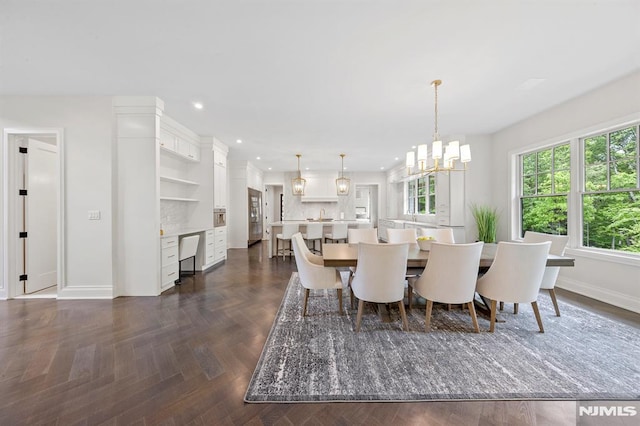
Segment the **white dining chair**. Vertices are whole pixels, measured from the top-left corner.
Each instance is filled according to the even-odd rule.
[[[321,253],[322,249],[323,231],[324,224],[320,222],[311,222],[306,225],[306,232],[302,234],[302,236],[308,246],[310,241],[312,243],[311,250],[317,253]],[[320,246],[319,250],[316,250],[316,241],[320,241]]]
[[[285,260],[286,248],[285,243],[289,243],[289,254],[291,254],[291,239],[292,235],[298,232],[299,228],[299,224],[289,223],[283,223],[282,228],[282,232],[276,235],[276,257],[280,253],[282,253],[283,262]],[[280,242],[282,242],[282,247],[280,250]]]
[[[343,311],[342,304],[342,280],[339,272],[336,268],[323,266],[322,257],[311,253],[307,247],[305,242],[300,233],[295,233],[292,237],[292,242],[300,283],[305,288],[305,292],[303,310],[303,316],[306,316],[309,296],[311,290],[326,289],[333,289],[337,290],[339,312],[342,316]]]
[[[567,245],[569,237],[565,235],[556,235],[527,231],[526,230],[523,241],[525,243],[532,243],[550,241],[551,245],[549,253],[554,255],[563,256]],[[560,267],[552,267],[546,266],[540,289],[548,291],[554,307],[557,316],[560,316],[560,313],[554,289],[560,269]],[[517,304],[514,304],[514,312],[517,313]]]
[[[480,295],[491,300],[491,315],[490,332],[494,332],[496,319],[497,302],[502,301],[512,303],[531,303],[541,333],[545,332],[537,305],[537,298],[545,268],[551,242],[533,243],[520,243],[498,242],[495,257],[488,271],[477,281],[476,290]]]
[[[179,278],[177,283],[180,283],[183,271],[182,267],[182,263],[184,260],[191,259],[193,260],[193,269],[191,275],[195,275],[196,263],[195,259],[200,236],[198,235],[194,235],[181,238],[179,242]]]
[[[356,323],[356,333],[360,330],[361,321],[365,302],[380,303],[397,303],[399,308],[403,326],[403,330],[408,331],[408,323],[404,305],[404,288],[405,274],[408,255],[408,247],[407,243],[395,244],[382,244],[358,243],[358,252],[357,271],[351,284],[355,296],[359,299]]]
[[[387,237],[388,243],[396,244],[399,243],[406,243],[409,245],[409,249],[415,250],[419,249],[417,242],[417,232],[415,228],[397,229],[391,228],[387,230]],[[422,268],[406,268],[405,278],[407,282],[407,287],[408,309],[412,309],[413,295],[413,285],[418,276],[422,272]]]
[[[336,242],[345,241],[346,243],[348,236],[348,224],[344,223],[333,223],[331,232],[324,235],[325,243],[328,239],[331,242]]]
[[[348,229],[348,233],[347,242],[350,244],[357,244],[361,242],[370,243],[378,243],[377,228],[359,228],[355,229],[351,228],[353,229]],[[348,282],[350,287],[353,276],[356,271],[356,267],[352,265],[349,269],[349,277]],[[353,292],[351,290],[350,295],[351,308],[353,309],[355,300]]]
[[[449,304],[466,304],[469,309],[475,332],[479,332],[479,328],[474,304],[475,290],[480,259],[484,242],[465,244],[451,244],[434,242],[431,246],[428,261],[424,270],[415,281],[413,289],[418,295],[426,299],[425,331],[429,332],[433,303],[435,302]]]
[[[419,232],[420,236],[431,237],[437,242],[445,243],[449,243],[451,244],[455,243],[453,231],[451,228],[420,228]]]

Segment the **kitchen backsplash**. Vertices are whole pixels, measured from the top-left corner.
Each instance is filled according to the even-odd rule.
[[[184,228],[188,222],[189,211],[187,203],[182,201],[174,201],[164,200],[160,202],[160,209],[161,227],[165,233],[175,231]]]

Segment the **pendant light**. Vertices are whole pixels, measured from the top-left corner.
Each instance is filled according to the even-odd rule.
[[[340,154],[341,160],[342,161],[341,176],[338,178],[336,180],[337,196],[345,196],[349,194],[350,186],[350,179],[344,177],[344,160],[345,154]]]
[[[306,180],[301,177],[300,166],[300,160],[301,154],[296,154],[298,166],[297,173],[297,177],[292,179],[292,194],[295,196],[303,196],[306,184]]]

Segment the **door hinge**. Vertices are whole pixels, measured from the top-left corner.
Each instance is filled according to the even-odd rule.
[[[27,190],[25,189],[20,189],[19,192],[19,196],[27,196]]]
[[[27,232],[19,232],[19,238],[27,238]]]
[[[28,152],[28,148],[26,147],[19,147],[19,153],[27,154]]]
[[[25,273],[24,275],[20,275],[19,277],[19,281],[27,281],[27,276]]]

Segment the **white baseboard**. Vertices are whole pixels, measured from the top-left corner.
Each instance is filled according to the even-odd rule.
[[[91,287],[87,286],[85,287],[66,287],[58,291],[57,299],[113,299],[113,287]]]
[[[640,313],[640,297],[635,296],[612,291],[584,283],[570,278],[558,277],[556,287],[571,291],[618,307],[638,313]]]

